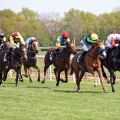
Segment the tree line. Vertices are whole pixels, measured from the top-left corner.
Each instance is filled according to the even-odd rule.
[[[67,31],[69,33],[70,37],[77,46],[79,46],[79,43],[85,34],[94,32],[98,34],[100,39],[105,41],[106,40],[108,35],[112,33],[119,33],[120,29],[120,9],[115,10],[110,13],[105,13],[101,14],[98,16],[90,12],[81,11],[73,8],[66,12],[63,18],[60,17],[58,13],[49,13],[39,14],[36,12],[30,9],[26,8],[22,8],[22,10],[18,13],[16,13],[12,11],[9,9],[0,10],[0,32],[5,32],[6,34],[7,39],[11,33],[15,31],[19,31],[26,40],[28,37],[35,36],[39,41],[42,47],[43,46],[54,46],[57,36],[61,34],[63,31]]]

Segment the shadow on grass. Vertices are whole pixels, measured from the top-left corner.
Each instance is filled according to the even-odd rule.
[[[9,83],[3,82],[3,84],[15,84],[15,82],[13,83]]]
[[[37,88],[37,89],[39,88],[42,89],[40,88],[45,89],[52,89],[50,87],[38,86],[27,86],[27,88]]]
[[[107,93],[109,92],[97,91],[81,91],[77,92],[76,90],[54,90],[52,91],[57,92],[70,93],[77,93],[81,94],[86,93]]]

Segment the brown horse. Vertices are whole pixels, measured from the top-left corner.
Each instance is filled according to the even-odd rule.
[[[0,85],[2,84],[2,80],[4,80],[4,82],[7,78],[7,74],[10,69],[14,69],[16,73],[16,77],[15,82],[16,80],[16,86],[17,86],[19,79],[20,76],[22,79],[21,72],[21,68],[23,60],[26,60],[27,58],[27,50],[25,45],[20,45],[20,46],[19,48],[11,49],[9,52],[9,61],[8,61],[9,63],[6,67],[6,63],[4,61],[4,49],[0,56],[0,67],[1,65],[0,74]]]
[[[68,82],[68,72],[70,65],[70,55],[73,54],[75,55],[77,52],[74,45],[71,43],[69,43],[68,46],[61,51],[57,53],[57,54],[54,61],[51,61],[50,59],[50,55],[53,50],[54,49],[51,49],[46,53],[44,61],[45,64],[44,69],[44,80],[41,82],[43,83],[45,82],[46,76],[46,72],[50,65],[53,64],[55,66],[54,71],[56,78],[56,82],[57,80],[56,86],[59,86],[59,81],[61,80],[62,82]],[[60,74],[63,70],[65,73],[65,79],[66,79],[65,81],[62,79],[60,79]]]
[[[80,83],[86,71],[87,72],[88,72],[94,75],[94,73],[96,70],[98,74],[102,85],[103,90],[105,91],[102,80],[103,79],[102,75],[101,66],[100,58],[99,57],[103,58],[103,60],[106,56],[105,47],[103,43],[103,42],[98,41],[97,43],[93,44],[92,48],[91,48],[85,56],[84,59],[83,65],[82,65],[78,63],[77,64],[77,59],[80,54],[79,52],[76,56],[74,56],[73,60],[72,58],[71,69],[71,73],[72,75],[74,71],[75,74],[77,87],[77,91],[81,90],[80,89]]]
[[[32,67],[36,69],[37,69],[38,73],[38,77],[37,81],[40,82],[40,70],[38,66],[37,65],[37,59],[36,55],[39,51],[39,46],[40,46],[38,41],[36,40],[32,41],[29,45],[28,50],[28,57],[27,61],[25,61],[23,62],[24,66],[25,73],[25,77],[29,77],[30,82],[32,82],[32,79],[30,73],[30,67]]]

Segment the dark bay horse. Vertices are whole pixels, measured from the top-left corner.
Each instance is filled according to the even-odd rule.
[[[21,68],[23,60],[26,60],[27,58],[27,51],[26,46],[21,44],[19,48],[15,48],[10,50],[9,53],[10,51],[9,56],[9,61],[8,61],[9,63],[6,67],[6,63],[4,61],[4,49],[3,51],[0,55],[0,67],[1,65],[0,72],[0,85],[2,84],[2,80],[4,80],[4,82],[7,78],[7,74],[10,69],[14,69],[16,73],[16,77],[15,82],[16,80],[16,87],[18,83],[20,77],[22,77],[21,74]]]
[[[105,58],[106,56],[105,47],[103,43],[104,42],[98,41],[97,43],[93,44],[92,48],[88,51],[88,54],[87,52],[84,58],[84,61],[82,65],[78,63],[77,64],[77,59],[80,54],[79,52],[77,55],[76,54],[72,60],[71,67],[71,75],[72,75],[74,71],[75,74],[77,87],[77,91],[81,90],[80,89],[80,83],[86,71],[87,72],[88,72],[94,75],[96,70],[98,74],[102,85],[103,90],[105,91],[105,89],[103,85],[102,79],[103,79],[102,75],[101,66],[100,58],[99,57]]]
[[[30,73],[30,67],[32,67],[36,69],[37,69],[38,73],[38,77],[37,81],[40,82],[40,69],[37,65],[37,59],[36,55],[39,51],[39,46],[40,48],[39,42],[36,40],[32,41],[29,45],[28,50],[28,57],[27,61],[25,61],[23,62],[24,66],[25,73],[25,77],[29,77],[30,82],[32,82],[32,79]]]
[[[72,43],[68,43],[68,46],[58,53],[57,54],[55,58],[54,62],[50,60],[50,55],[53,50],[54,49],[51,49],[46,53],[44,61],[45,64],[44,69],[44,80],[41,82],[43,83],[45,82],[46,76],[46,72],[50,65],[53,64],[55,66],[54,71],[56,78],[56,82],[57,80],[56,86],[59,86],[59,81],[61,80],[62,82],[68,82],[68,72],[70,65],[70,55],[73,54],[75,55],[77,52],[75,47]],[[65,79],[66,79],[65,81],[62,79],[60,79],[60,75],[63,70],[65,73]]]
[[[110,84],[111,82],[112,92],[116,92],[115,91],[114,87],[116,78],[115,71],[120,71],[120,45],[116,48],[112,49],[110,53],[109,54],[106,59],[102,59],[101,62],[102,64],[101,65],[104,78],[106,78],[108,80],[107,76],[104,70],[103,66],[105,66],[108,70],[110,74],[110,82],[109,80]]]

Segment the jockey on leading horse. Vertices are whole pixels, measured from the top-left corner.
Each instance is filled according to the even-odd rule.
[[[71,39],[70,41],[69,36],[67,32],[63,32],[62,35],[58,36],[56,44],[57,48],[54,52],[53,50],[53,52],[50,56],[50,60],[53,61],[54,61],[56,54],[61,51],[65,48],[67,48],[65,47],[69,44],[67,43],[70,43]]]
[[[119,46],[120,42],[120,34],[114,33],[116,34],[110,34],[107,38],[106,42],[105,43],[107,51],[108,56],[110,52],[115,48]]]
[[[84,50],[82,54],[81,53],[80,61],[79,61],[81,65],[83,62],[83,60],[85,55],[91,48],[93,44],[97,42],[98,38],[98,35],[94,33],[90,34],[88,34],[84,36],[83,41],[82,39],[80,43],[81,45],[83,50]]]
[[[17,47],[18,49],[20,44],[20,43],[24,45],[25,45],[25,42],[23,38],[19,32],[13,32],[10,36],[8,44],[8,48],[5,53],[4,56],[4,62],[7,63],[8,63],[8,59],[9,59],[10,52],[12,49]],[[9,43],[10,43],[10,44],[9,45]]]

